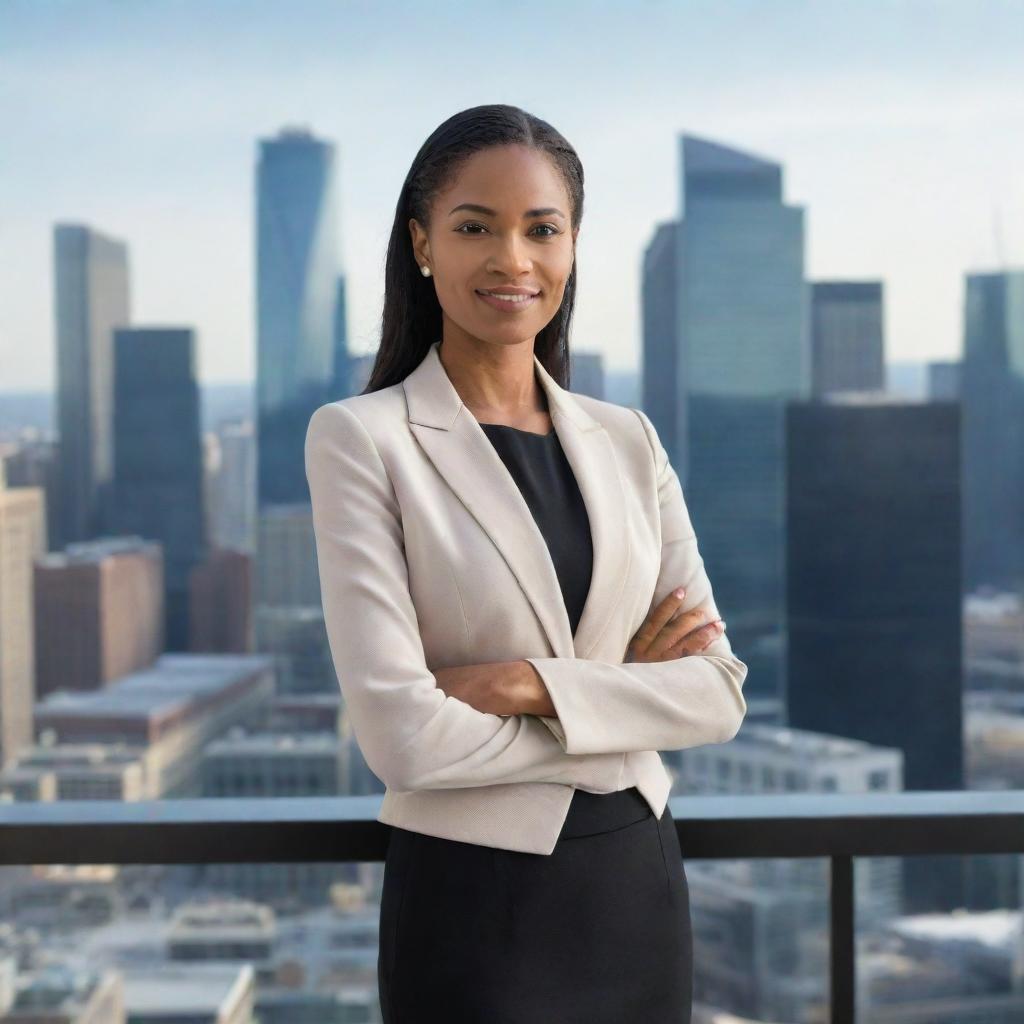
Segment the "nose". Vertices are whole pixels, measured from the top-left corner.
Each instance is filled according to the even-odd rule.
[[[512,233],[507,240],[498,242],[488,262],[488,271],[499,272],[508,277],[514,277],[530,271],[532,265],[527,251],[526,240],[519,238],[516,233]]]

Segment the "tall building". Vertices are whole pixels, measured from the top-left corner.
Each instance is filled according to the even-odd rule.
[[[32,743],[35,688],[33,562],[45,553],[46,515],[43,489],[37,487],[7,488],[4,463],[0,460],[0,768]]]
[[[641,406],[651,420],[684,487],[687,483],[687,442],[686,391],[678,388],[679,372],[678,365],[684,358],[680,343],[678,302],[680,293],[677,254],[679,226],[674,221],[659,224],[644,254],[641,286],[642,332]]]
[[[204,560],[207,552],[203,490],[203,466],[194,332],[189,328],[162,328],[120,328],[115,331],[115,481],[111,520],[118,531],[160,541],[164,552],[165,642],[168,651],[188,651],[189,573]]]
[[[335,378],[338,287],[336,229],[335,147],[302,128],[285,128],[273,139],[261,140],[256,174],[257,428],[258,443],[257,504],[310,503],[303,453],[306,429],[313,410],[331,398]]]
[[[848,393],[813,402],[791,404],[787,421],[788,725],[903,750],[905,788],[910,791],[963,789],[962,614],[959,450],[960,410],[956,402],[911,403],[885,396]],[[921,869],[921,858],[906,858],[905,890],[911,910],[938,910],[963,905],[959,862]]]
[[[883,330],[883,285],[881,281],[816,281],[811,287],[812,394],[819,396],[838,391],[879,391],[885,389],[884,337]]]
[[[962,379],[964,522],[965,547],[964,560],[966,587],[972,591],[984,585],[1024,594],[1024,388],[1024,271],[969,274],[966,279]]]
[[[55,315],[56,337],[57,430],[60,442],[57,529],[58,547],[70,542],[90,539],[103,531],[104,508],[113,471],[113,327],[130,323],[130,301],[127,245],[81,224],[56,224],[54,229]]]
[[[783,202],[781,165],[692,135],[681,136],[681,219],[675,232],[677,347],[675,393],[685,397],[675,451],[684,454],[688,505],[720,611],[728,621],[733,644],[750,667],[751,696],[778,694],[783,676],[785,583],[784,420],[786,402],[810,393],[810,367],[804,273],[804,210]],[[658,363],[645,367],[645,374],[664,372]]]

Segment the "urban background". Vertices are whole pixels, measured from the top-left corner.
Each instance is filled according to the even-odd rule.
[[[989,2],[580,2],[484,5],[347,2],[2,2],[0,11],[0,810],[17,802],[380,795],[350,730],[326,638],[302,449],[312,410],[363,389],[375,357],[387,236],[400,186],[420,142],[452,112],[486,102],[513,102],[557,126],[580,152],[587,174],[570,389],[647,412],[677,469],[732,648],[748,664],[746,721],[731,743],[662,753],[678,796],[1024,789],[1024,4]],[[0,869],[0,1024],[375,1022],[380,864],[16,867]],[[858,1002],[865,1023],[994,1024],[1024,1020],[1024,889],[1017,855],[857,860]],[[817,1021],[828,992],[828,864],[797,860],[688,862],[695,940],[695,1024]]]

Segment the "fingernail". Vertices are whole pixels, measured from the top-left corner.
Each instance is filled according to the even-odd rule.
[[[681,598],[685,595],[685,588],[677,588],[673,593],[674,597]]]

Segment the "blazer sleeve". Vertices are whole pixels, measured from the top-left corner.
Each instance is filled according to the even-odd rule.
[[[540,718],[569,754],[589,754],[614,751],[675,750],[728,741],[736,735],[747,709],[741,689],[749,668],[733,653],[725,632],[698,654],[663,662],[617,664],[581,659],[549,657],[525,658],[540,674],[557,712],[557,718]],[[642,411],[634,409],[642,423],[654,456],[661,527],[661,567],[651,609],[680,584],[687,590],[680,610],[704,609],[709,622],[719,617],[678,478],[650,420]]]
[[[400,508],[384,464],[371,437],[355,413],[341,403],[331,403],[315,409],[307,428],[304,452],[326,630],[334,664],[353,731],[368,766],[389,787],[402,791],[525,782],[576,784],[607,792],[618,789],[626,754],[611,751],[582,757],[570,755],[536,716],[486,714],[440,689],[427,666],[410,589]]]

